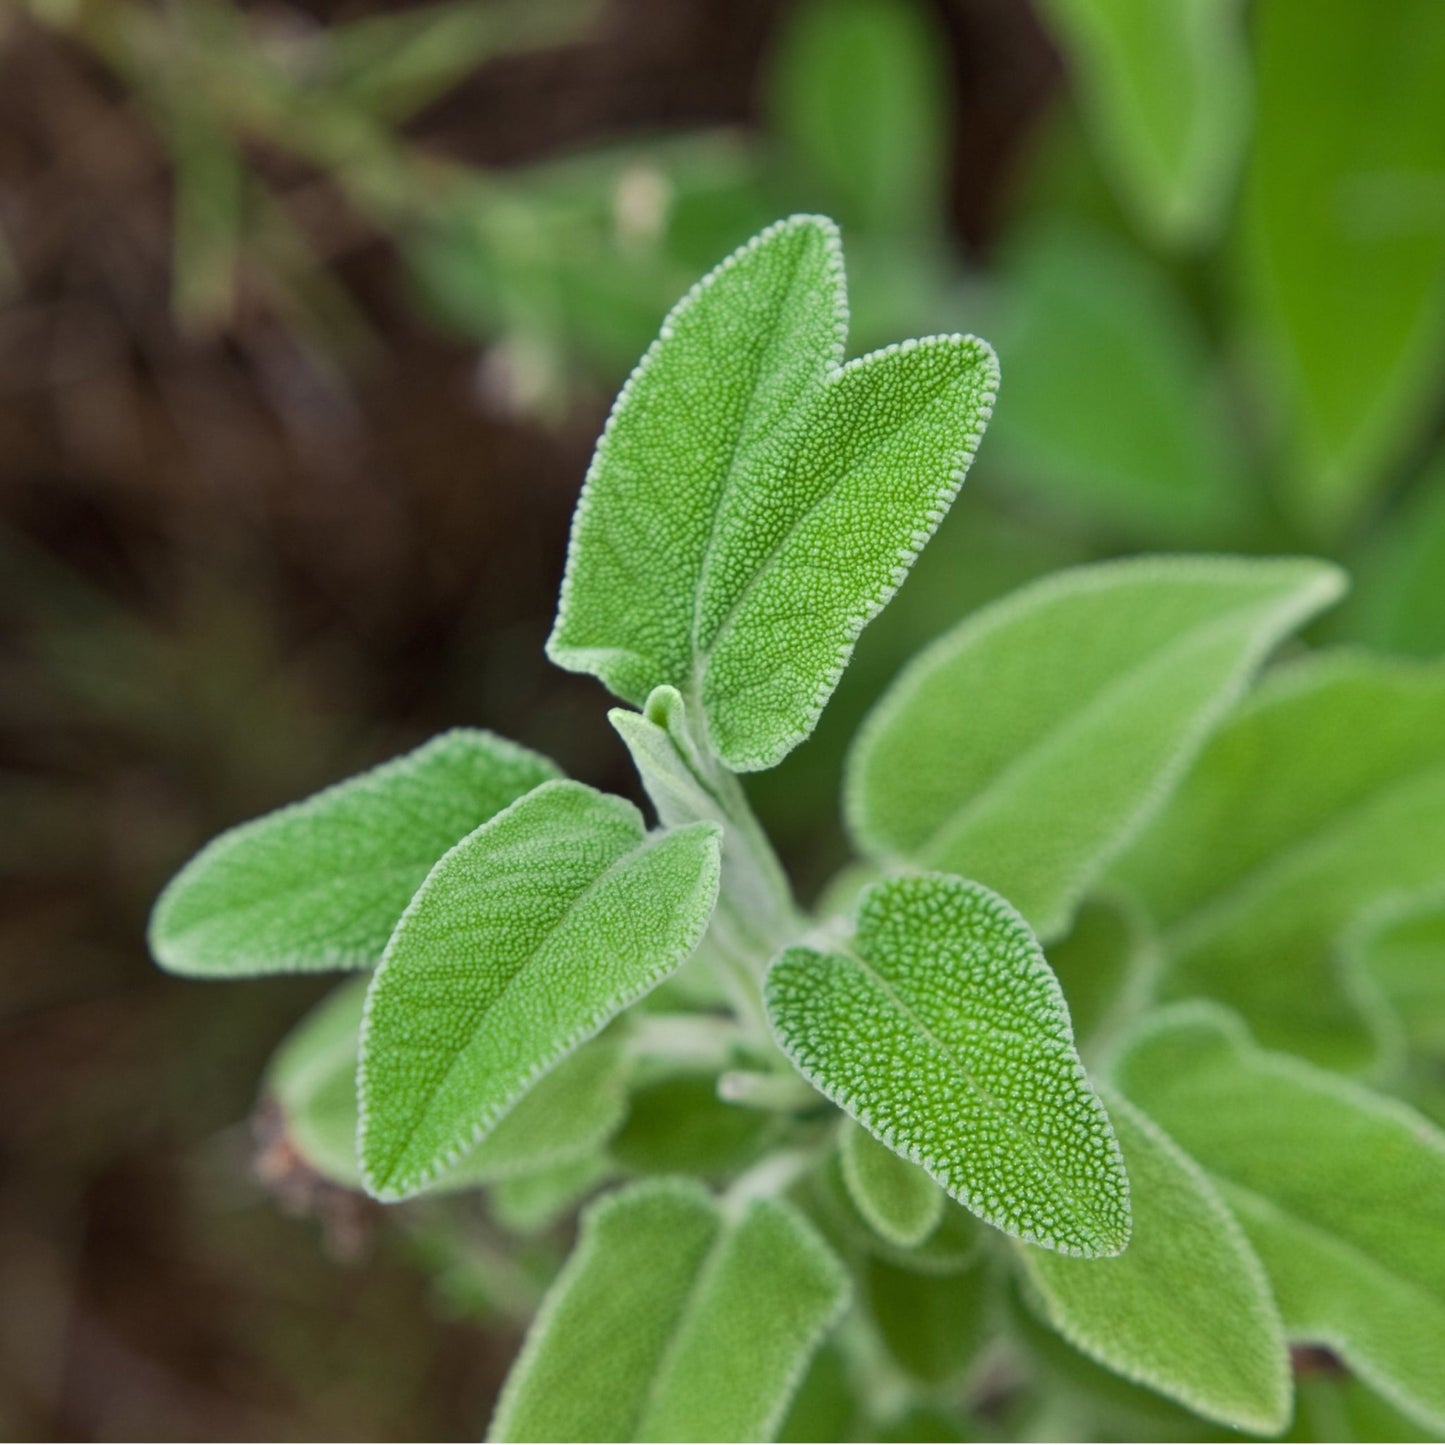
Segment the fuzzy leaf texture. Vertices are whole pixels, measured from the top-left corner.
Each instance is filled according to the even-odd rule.
[[[573,782],[545,784],[462,841],[438,863],[398,924],[368,995],[359,1070],[361,1104],[360,1152],[367,1188],[384,1199],[414,1193],[483,1139],[541,1075],[674,969],[696,947],[711,913],[718,887],[718,829],[708,824],[648,835],[632,805]]]
[[[895,1152],[921,1166],[952,1196],[986,1221],[1019,1238],[1081,1257],[1120,1253],[1129,1239],[1128,1187],[1123,1162],[1104,1107],[1091,1089],[1077,1055],[1063,994],[1025,923],[1006,902],[979,885],[940,875],[887,880],[864,893],[852,942],[823,954],[805,946],[787,950],[771,967],[764,990],[769,1018],[781,1047],[808,1080]]]
[[[166,970],[187,975],[228,977],[272,973],[371,967],[379,960],[397,920],[435,862],[458,841],[529,790],[560,775],[548,759],[482,730],[458,729],[443,734],[410,753],[220,835],[185,866],[157,899],[148,939],[154,957]]]
[[[595,674],[618,696],[638,706],[658,685],[674,686],[700,715],[711,749],[735,772],[771,767],[811,732],[865,625],[889,599],[949,507],[972,458],[996,393],[997,365],[987,344],[961,335],[909,341],[843,365],[846,313],[841,250],[835,227],[822,217],[798,216],[774,225],[729,257],[678,304],[619,396],[593,460],[576,513],[549,656],[562,667]]]
[[[609,1035],[580,1048],[539,1081],[483,1141],[438,1176],[432,1187],[451,1190],[512,1178],[573,1163],[588,1156],[608,1140],[622,1122],[628,1106],[624,1086],[625,1056],[621,1041]],[[367,980],[356,980],[339,988],[303,1019],[279,1049],[268,1071],[267,1088],[279,1107],[287,1141],[311,1169],[335,1183],[357,1190],[363,1186],[356,1148],[358,1127],[357,1062]]]
[[[1274,1435],[1289,1421],[1292,1389],[1287,1343],[1265,1273],[1239,1227],[1201,1169],[1147,1119],[1115,1095],[1108,1102],[1129,1171],[1134,1224],[1130,1247],[1116,1259],[1084,1262],[1023,1246],[1017,1251],[1051,1324],[1074,1346],[1122,1376],[1158,1390],[1201,1415],[1239,1429]]]
[[[1127,206],[1159,239],[1176,244],[1196,244],[1217,233],[1249,130],[1249,64],[1242,0],[1046,0],[1043,9],[1065,50],[1093,139]]]
[[[1429,1429],[1445,1431],[1445,1373],[1440,1369],[1445,1331],[1445,1137],[1412,1109],[1299,1059],[1258,1049],[1236,1017],[1213,1005],[1195,1003],[1156,1015],[1123,1052],[1116,1071],[1119,1085],[1210,1173],[1265,1264],[1291,1339],[1324,1344],[1337,1351],[1362,1379]]]
[[[937,1229],[943,1217],[946,1197],[927,1173],[883,1144],[865,1129],[850,1123],[845,1129],[840,1145],[842,1174],[849,1193],[860,1214],[882,1238],[904,1250],[920,1245]]]
[[[1208,994],[1243,1012],[1261,1041],[1337,1067],[1360,1068],[1376,1057],[1391,1028],[1382,999],[1348,963],[1346,931],[1371,911],[1445,884],[1445,667],[1344,653],[1320,655],[1277,671],[1211,740],[1161,816],[1118,865],[1118,877],[1137,892],[1158,923],[1170,970],[1166,986],[1176,994]]]
[[[576,1249],[548,1294],[502,1392],[489,1437],[498,1441],[746,1441],[771,1439],[815,1349],[847,1301],[847,1274],[805,1219],[785,1202],[761,1198],[730,1214],[698,1184],[677,1179],[644,1182],[607,1197],[585,1213]]]
[[[1292,559],[1144,558],[1072,569],[1031,585],[968,618],[909,665],[868,716],[849,759],[845,801],[852,831],[867,854],[973,877],[1005,895],[1046,939],[1064,932],[1079,898],[1155,809],[1270,649],[1342,591],[1341,573],[1326,564]]]

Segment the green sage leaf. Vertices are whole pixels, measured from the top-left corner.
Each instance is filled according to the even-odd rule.
[[[840,1145],[841,1170],[847,1188],[860,1214],[881,1237],[902,1249],[912,1249],[928,1238],[941,1223],[947,1198],[929,1175],[882,1143],[864,1129],[850,1122],[845,1128]]]
[[[605,1198],[585,1213],[577,1247],[549,1293],[501,1395],[489,1438],[499,1441],[766,1440],[774,1435],[812,1355],[847,1300],[847,1278],[840,1264],[797,1211],[781,1201],[758,1198],[732,1215],[691,1181],[644,1181]]]
[[[482,1141],[439,1175],[431,1188],[454,1190],[538,1172],[594,1155],[622,1123],[627,1107],[624,1079],[626,1060],[622,1040],[608,1036],[584,1045],[544,1076]],[[267,1085],[280,1107],[287,1140],[311,1169],[337,1184],[358,1189],[363,1186],[357,1155],[358,1110],[357,1077],[359,1040],[368,980],[356,980],[335,991],[298,1025],[278,1052],[268,1072]]]
[[[1387,903],[1445,885],[1445,667],[1345,653],[1324,655],[1278,670],[1209,742],[1166,809],[1118,865],[1117,876],[1139,894],[1160,927],[1169,991],[1212,995],[1243,1013],[1262,1042],[1341,1068],[1360,1068],[1375,1058],[1391,1030],[1382,999],[1347,962],[1346,931],[1365,914]]]
[[[1445,1137],[1414,1110],[1301,1060],[1257,1048],[1234,1015],[1198,1002],[1157,1014],[1120,1055],[1118,1084],[1210,1173],[1265,1264],[1290,1338],[1332,1347],[1369,1386],[1430,1429],[1445,1430],[1445,1374],[1439,1369],[1445,1330]]]
[[[871,1319],[889,1355],[907,1374],[927,1385],[942,1385],[962,1374],[988,1339],[990,1320],[990,1276],[982,1254],[965,1271],[949,1276],[929,1275],[873,1256],[863,1269],[864,1290]]]
[[[1170,243],[1198,243],[1214,235],[1222,221],[1248,130],[1250,81],[1241,0],[1060,0],[1046,0],[1044,11],[1064,47],[1094,141],[1126,204],[1156,237]]]
[[[1063,996],[1028,926],[1006,902],[979,885],[941,875],[886,880],[864,893],[852,942],[823,954],[805,946],[788,950],[773,964],[764,987],[768,1016],[780,1045],[807,1079],[896,1153],[921,1166],[954,1198],[992,1225],[1032,1242],[1080,1256],[1112,1255],[1123,1249],[1129,1237],[1128,1185],[1110,1123],[1079,1062]]]
[[[458,729],[443,734],[406,755],[220,835],[184,867],[159,897],[150,921],[149,946],[161,966],[175,973],[222,976],[369,967],[377,962],[399,917],[437,859],[458,841],[528,791],[560,775],[554,764],[539,755],[482,730]]]
[[[541,1075],[674,969],[697,945],[712,909],[718,885],[718,830],[708,823],[648,836],[631,804],[564,780],[540,787],[462,841],[437,864],[398,924],[368,995],[359,1069],[362,1116],[359,1151],[368,1188],[380,1197],[393,1198],[417,1191],[486,1136]]]
[[[1144,558],[1079,568],[1054,575],[978,612],[918,656],[882,698],[861,729],[849,760],[845,802],[852,831],[867,854],[973,877],[1004,894],[1046,939],[1064,931],[1080,896],[1152,814],[1269,650],[1341,592],[1342,574],[1326,564],[1294,559]]]
[[[1288,1346],[1264,1270],[1234,1219],[1201,1169],[1151,1122],[1117,1097],[1110,1097],[1110,1111],[1129,1172],[1133,1229],[1129,1248],[1114,1260],[1080,1261],[1022,1246],[1017,1253],[1040,1296],[1048,1319],[1070,1343],[1120,1375],[1157,1390],[1203,1416],[1240,1429],[1274,1435],[1289,1422],[1292,1390]]]
[[[1440,414],[1440,367],[1445,358],[1445,228],[1440,223],[1438,179],[1445,165],[1445,9],[1433,0],[1394,0],[1387,10],[1355,0],[1260,0],[1252,26],[1258,78],[1257,129],[1244,184],[1240,251],[1250,327],[1262,344],[1290,437],[1287,500],[1301,522],[1337,534],[1359,515]]]
[[[947,509],[967,469],[993,402],[997,364],[985,343],[956,335],[909,342],[843,365],[845,310],[841,253],[834,227],[822,218],[801,216],[776,224],[722,263],[677,305],[619,397],[593,461],[578,507],[549,655],[561,666],[594,674],[623,699],[639,705],[658,686],[671,685],[699,709],[712,750],[735,772],[771,767],[811,731],[866,622],[885,604]]]

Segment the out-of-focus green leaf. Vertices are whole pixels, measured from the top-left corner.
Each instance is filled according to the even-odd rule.
[[[846,1124],[839,1147],[843,1179],[859,1212],[883,1238],[903,1249],[912,1249],[930,1236],[942,1220],[947,1198],[929,1175],[855,1124]]]
[[[1248,493],[1250,467],[1235,439],[1239,429],[1225,408],[1220,379],[1199,325],[1167,278],[1143,258],[1109,241],[1104,233],[1056,228],[1031,236],[1006,265],[1003,307],[996,338],[1006,381],[983,464],[987,475],[1006,479],[1011,490],[1031,490],[1094,524],[1155,545],[1217,545],[1255,511],[1259,501]]]
[[[1291,1339],[1332,1347],[1370,1385],[1420,1423],[1445,1429],[1445,1375],[1439,1368],[1445,1334],[1445,1137],[1412,1109],[1294,1057],[1257,1049],[1236,1017],[1213,1005],[1194,1003],[1155,1016],[1122,1053],[1116,1073],[1120,1086],[1206,1169],[1243,1225],[1266,1268]]]
[[[1377,993],[1342,963],[1346,929],[1371,910],[1445,884],[1445,666],[1342,653],[1321,655],[1278,670],[1212,739],[1168,806],[1117,867],[1118,877],[1136,890],[1157,922],[1168,966],[1163,984],[1175,993],[1207,993],[1242,1011],[1263,1043],[1343,1068],[1359,1068],[1374,1059],[1389,1032]]]
[[[764,1113],[725,1102],[717,1096],[716,1080],[710,1076],[663,1078],[637,1088],[632,1092],[626,1122],[611,1143],[611,1156],[627,1172],[652,1174],[675,1173],[720,1180],[746,1166],[762,1151],[777,1122]]]
[[[983,1254],[972,1265],[961,1273],[945,1276],[917,1272],[878,1257],[870,1258],[863,1271],[864,1292],[869,1314],[891,1358],[909,1375],[929,1386],[943,1385],[966,1370],[988,1337],[990,1318],[990,1279]]]
[[[985,1220],[1020,1238],[1083,1257],[1117,1254],[1130,1236],[1125,1171],[1103,1107],[1089,1086],[1078,1059],[1062,994],[1025,922],[1003,900],[976,884],[936,874],[884,881],[864,894],[852,940],[823,954],[805,946],[789,949],[773,963],[765,985],[765,1005],[778,1042],[806,1078],[892,1150],[922,1167],[954,1198]]]
[[[1154,811],[1271,648],[1341,591],[1341,574],[1326,564],[1300,560],[1244,560],[1213,558],[1130,559],[1054,574],[975,614],[914,659],[869,715],[850,756],[845,797],[852,832],[868,855],[973,877],[1004,894],[1046,939],[1064,931],[1080,896]]]
[[[1141,910],[1118,897],[1096,896],[1084,900],[1067,935],[1047,949],[1047,959],[1063,990],[1076,1037],[1086,1062],[1106,1055],[1122,1027],[1146,1004],[1158,973],[1158,948]]]
[[[1347,635],[1389,652],[1425,657],[1445,655],[1445,456],[1443,452],[1421,477],[1408,501],[1371,540],[1355,571],[1355,591],[1343,618]]]
[[[793,11],[773,63],[769,86],[776,128],[798,168],[801,184],[819,186],[818,205],[835,213],[845,226],[873,233],[927,233],[938,223],[949,109],[941,38],[927,9],[916,0],[809,0]]]
[[[1337,533],[1357,517],[1440,408],[1440,369],[1445,360],[1445,232],[1440,201],[1445,155],[1445,9],[1435,0],[1397,0],[1382,6],[1367,0],[1261,0],[1254,21],[1258,90],[1256,136],[1246,180],[1241,244],[1252,317],[1273,375],[1279,376],[1292,454],[1288,501],[1299,519],[1322,532]]]
[[[1109,1105],[1128,1168],[1134,1225],[1129,1248],[1114,1260],[1084,1262],[1022,1246],[1017,1253],[1042,1298],[1048,1319],[1070,1342],[1117,1373],[1158,1390],[1203,1416],[1240,1429],[1271,1435],[1284,1427],[1290,1416],[1291,1382],[1287,1342],[1264,1271],[1235,1221],[1200,1168],[1141,1114],[1115,1097]]]
[[[1248,130],[1250,81],[1241,0],[1045,0],[1044,10],[1066,52],[1085,117],[1103,159],[1127,205],[1154,236],[1170,244],[1195,244],[1210,239],[1222,222]]]
[[[781,1442],[835,1442],[853,1439],[858,1406],[847,1364],[836,1346],[826,1342],[815,1355],[794,1396],[775,1438]]]
[[[150,946],[159,964],[176,973],[217,976],[366,967],[377,962],[399,917],[435,862],[458,841],[528,791],[559,775],[551,761],[485,731],[457,728],[408,754],[221,835],[186,865],[158,898],[150,923]]]
[[[503,1227],[519,1235],[537,1234],[552,1227],[615,1173],[610,1160],[601,1151],[565,1163],[542,1168],[533,1173],[518,1175],[496,1181],[488,1190],[492,1213]]]
[[[847,1301],[847,1277],[838,1261],[795,1209],[779,1200],[758,1199],[730,1215],[699,1186],[674,1179],[644,1182],[608,1197],[586,1213],[576,1250],[549,1293],[503,1390],[489,1436],[492,1440],[763,1440],[776,1430],[818,1344]]]
[[[484,1139],[538,1078],[676,967],[697,945],[711,913],[718,887],[718,829],[708,823],[648,836],[632,805],[574,782],[544,784],[462,841],[435,866],[398,925],[368,994],[359,1073],[362,1113],[359,1150],[367,1187],[381,1197],[398,1198],[427,1186],[440,1170]]]
[[[1445,1058],[1445,894],[1405,905],[1397,912],[1366,920],[1348,947],[1357,955],[1360,967],[1390,1003],[1412,1047],[1434,1058]]]
[[[1422,1442],[1438,1440],[1438,1434],[1427,1431],[1371,1391],[1358,1380],[1336,1373],[1303,1375],[1298,1381],[1295,1419],[1292,1428],[1281,1438],[1288,1441],[1319,1442]]]

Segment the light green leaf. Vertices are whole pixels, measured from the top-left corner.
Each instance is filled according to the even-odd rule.
[[[1106,1055],[1128,1020],[1138,1014],[1150,999],[1159,969],[1158,948],[1141,910],[1121,898],[1103,895],[1087,898],[1077,912],[1071,932],[1047,950],[1047,959],[1063,991],[1079,1046],[1086,1063]]]
[[[608,1036],[580,1048],[539,1080],[483,1141],[440,1174],[431,1188],[453,1190],[537,1172],[593,1155],[620,1126],[627,1108],[623,1080],[626,1061],[622,1041]],[[358,979],[336,990],[303,1020],[281,1046],[268,1072],[268,1088],[279,1104],[287,1139],[310,1168],[332,1181],[353,1189],[363,1187],[356,1149],[358,1124],[357,1055],[368,980]]]
[[[870,1258],[862,1271],[869,1314],[888,1353],[905,1372],[928,1385],[940,1385],[956,1377],[970,1364],[989,1336],[990,1282],[985,1256],[979,1256],[969,1268],[957,1275],[941,1276],[914,1271],[878,1257]]]
[[[928,1174],[884,1145],[864,1129],[850,1122],[846,1125],[840,1143],[840,1157],[844,1182],[860,1214],[881,1237],[901,1248],[910,1249],[925,1241],[941,1223],[947,1198]]]
[[[1257,129],[1244,191],[1241,248],[1252,322],[1264,347],[1265,375],[1278,380],[1293,452],[1288,497],[1298,518],[1322,531],[1339,532],[1355,519],[1441,411],[1440,367],[1445,360],[1445,226],[1441,222],[1441,177],[1445,170],[1445,9],[1435,0],[1396,0],[1384,7],[1359,0],[1260,0],[1253,18],[1258,81]]]
[[[955,1200],[1006,1232],[1066,1253],[1089,1257],[1119,1253],[1129,1237],[1128,1188],[1123,1163],[1105,1112],[1079,1064],[1063,996],[1026,924],[1007,903],[977,884],[939,875],[886,880],[865,892],[851,944],[822,953],[803,947],[789,949],[771,966],[764,999],[778,1043],[808,1080],[895,1152],[923,1167]]]
[[[824,187],[823,201],[836,206],[843,223],[873,234],[930,232],[939,219],[949,110],[946,66],[939,36],[916,0],[813,0],[794,9],[779,44],[769,82],[778,135],[791,149],[802,183]]]
[[[1403,1027],[1408,1043],[1415,1049],[1432,1057],[1445,1058],[1445,895],[1431,896],[1367,920],[1347,946],[1358,958],[1366,977],[1385,996]]]
[[[1194,1003],[1157,1015],[1121,1055],[1116,1076],[1126,1094],[1144,1108],[1211,1174],[1264,1262],[1291,1338],[1328,1345],[1387,1399],[1432,1429],[1445,1429],[1445,1374],[1439,1369],[1445,1332],[1445,1137],[1411,1109],[1298,1059],[1257,1049],[1235,1017],[1211,1005]]]
[[[942,1220],[923,1241],[906,1249],[883,1237],[861,1213],[843,1177],[841,1151],[831,1149],[810,1176],[799,1196],[814,1220],[839,1252],[850,1258],[860,1255],[876,1256],[907,1270],[942,1277],[961,1274],[975,1264],[983,1247],[983,1229],[976,1217],[950,1199],[946,1200]]]
[[[743,1441],[771,1439],[816,1347],[847,1301],[847,1278],[837,1260],[798,1213],[782,1201],[759,1198],[732,1215],[699,1186],[675,1179],[643,1182],[606,1198],[585,1213],[577,1248],[549,1293],[502,1393],[489,1437],[494,1440]]]
[[[1347,636],[1386,651],[1421,657],[1445,656],[1445,452],[1441,453],[1418,481],[1406,503],[1371,536],[1369,548],[1354,571],[1356,582],[1351,606],[1346,609]]]
[[[1169,968],[1164,983],[1175,993],[1208,993],[1243,1012],[1262,1041],[1341,1068],[1357,1068],[1370,1062],[1389,1033],[1381,1002],[1359,975],[1342,968],[1340,948],[1346,929],[1370,910],[1445,883],[1445,667],[1340,652],[1307,660],[1275,672],[1212,739],[1166,809],[1117,867],[1118,878],[1136,891],[1157,921]]]
[[[562,1164],[545,1167],[537,1172],[500,1179],[488,1188],[488,1196],[493,1216],[503,1228],[521,1236],[536,1234],[552,1227],[615,1173],[609,1159],[600,1151]]]
[[[559,775],[554,763],[486,731],[459,729],[444,733],[413,752],[220,835],[184,867],[158,899],[150,922],[149,943],[157,962],[174,973],[215,976],[369,967],[378,961],[397,920],[437,859],[460,839],[528,791]]]
[[[659,685],[672,685],[700,711],[712,749],[735,772],[771,767],[811,731],[866,622],[887,602],[953,499],[987,419],[996,385],[996,362],[985,343],[959,336],[911,341],[842,366],[845,319],[841,254],[835,228],[822,218],[801,216],[776,224],[726,260],[679,303],[619,397],[593,461],[578,508],[549,656],[562,667],[594,673],[622,698],[638,705]]]
[[[1142,558],[1073,569],[1037,582],[976,613],[919,655],[882,698],[862,727],[849,760],[845,800],[851,830],[867,854],[976,878],[1005,895],[1046,939],[1064,931],[1081,894],[1153,813],[1270,648],[1340,593],[1343,578],[1329,565],[1296,559]]]
[[[1196,244],[1213,236],[1222,221],[1248,130],[1250,85],[1241,0],[1047,0],[1043,8],[1065,50],[1093,139],[1126,204],[1155,237],[1173,244]]]
[[[1130,1247],[1115,1259],[1084,1262],[1022,1246],[1017,1251],[1053,1326],[1076,1347],[1122,1376],[1153,1388],[1202,1415],[1240,1429],[1273,1435],[1288,1423],[1291,1403],[1290,1360],[1285,1336],[1264,1271],[1241,1230],[1201,1170],[1151,1122],[1116,1096],[1108,1101],[1129,1172],[1134,1223]]]
[[[488,1134],[540,1076],[678,965],[698,943],[715,901],[718,881],[718,829],[708,824],[648,836],[633,806],[574,782],[546,783],[466,838],[438,863],[398,924],[368,995],[359,1073],[362,1110],[360,1153],[367,1187],[381,1198],[397,1198],[416,1191]]]
[[[633,1090],[626,1122],[612,1142],[611,1156],[624,1171],[643,1174],[677,1173],[721,1180],[752,1162],[777,1132],[777,1120],[765,1113],[732,1105],[717,1097],[716,1078],[704,1075],[695,1077],[667,1077]]]
[[[1237,439],[1239,429],[1221,404],[1218,366],[1202,328],[1167,275],[1138,251],[1101,233],[1053,225],[1016,248],[1006,264],[1003,310],[995,339],[1009,382],[991,429],[985,465],[1000,486],[1036,492],[1072,513],[1155,547],[1217,545],[1250,514],[1249,468]]]

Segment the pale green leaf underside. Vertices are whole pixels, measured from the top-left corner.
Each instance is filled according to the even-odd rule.
[[[1276,672],[1211,740],[1164,811],[1117,866],[1117,877],[1136,891],[1158,922],[1175,992],[1210,994],[1243,1012],[1261,1041],[1340,1067],[1360,1067],[1374,1056],[1385,1025],[1371,1017],[1382,1005],[1361,977],[1342,967],[1345,932],[1372,910],[1445,883],[1445,667],[1340,653],[1307,660]]]
[[[1445,1330],[1445,1137],[1412,1109],[1295,1058],[1258,1049],[1235,1018],[1213,1006],[1194,1003],[1157,1015],[1122,1054],[1116,1075],[1125,1093],[1145,1109],[1210,1173],[1250,1237],[1271,1279],[1287,1329],[1293,1339],[1326,1343],[1387,1398],[1432,1429],[1445,1429],[1445,1374],[1440,1367]]]
[[[594,457],[575,519],[559,609],[547,652],[560,666],[591,673],[636,706],[657,686],[672,685],[701,710],[713,750],[736,772],[772,766],[811,731],[867,621],[885,604],[952,501],[987,421],[998,377],[992,351],[974,338],[948,336],[908,342],[843,365],[846,312],[841,251],[834,226],[820,217],[796,216],[771,227],[721,264],[678,304],[620,395]]]
[[[1266,1434],[1276,1433],[1288,1422],[1292,1390],[1287,1343],[1265,1274],[1244,1235],[1201,1169],[1151,1123],[1124,1101],[1113,1095],[1108,1102],[1129,1173],[1133,1228],[1129,1248],[1114,1260],[1080,1261],[1026,1247],[1017,1250],[1051,1323],[1077,1348],[1119,1374],[1164,1393],[1199,1414],[1234,1427]]]
[[[1044,9],[1063,43],[1093,138],[1127,205],[1157,237],[1169,242],[1199,242],[1217,230],[1249,129],[1249,65],[1240,0],[1047,0]]]
[[[947,1198],[931,1177],[917,1165],[901,1157],[863,1128],[850,1122],[845,1128],[840,1144],[841,1171],[847,1188],[860,1214],[882,1238],[901,1248],[910,1249],[924,1242],[941,1223]]]
[[[368,1189],[384,1198],[414,1192],[483,1139],[540,1075],[674,969],[694,949],[710,917],[718,886],[718,830],[708,823],[648,836],[633,806],[579,784],[555,781],[534,791],[457,845],[436,866],[398,924],[368,996],[359,1070],[362,1115],[360,1153]]]
[[[172,972],[209,977],[369,967],[377,962],[401,913],[437,859],[459,840],[530,789],[559,776],[556,766],[539,755],[482,730],[458,729],[443,734],[406,755],[220,835],[187,864],[157,900],[148,934],[155,960]]]
[[[1251,560],[1208,557],[1133,559],[1074,569],[1037,582],[979,612],[920,654],[881,699],[862,728],[849,761],[845,799],[851,828],[865,853],[975,878],[1005,895],[1045,938],[1062,933],[1081,894],[1153,812],[1269,650],[1342,591],[1341,573],[1327,564],[1295,559]]]
[[[1026,1240],[1078,1256],[1112,1255],[1123,1249],[1129,1237],[1128,1187],[1122,1160],[1106,1115],[1079,1062],[1063,997],[1031,932],[1009,905],[977,884],[939,875],[883,881],[864,894],[852,943],[824,954],[803,947],[788,950],[772,965],[764,991],[769,1018],[779,1043],[805,1077],[891,1149],[924,1168],[949,1194],[991,1224]]]
[[[780,1200],[756,1200],[731,1217],[698,1185],[676,1179],[643,1182],[608,1197],[585,1213],[577,1247],[546,1298],[503,1391],[488,1438],[499,1441],[743,1441],[771,1439],[815,1349],[847,1300],[847,1281],[843,1268],[800,1214]]]
[[[608,1036],[583,1046],[544,1076],[479,1144],[436,1178],[433,1189],[461,1189],[566,1165],[595,1153],[619,1127],[627,1109],[623,1082],[625,1056],[621,1041]],[[335,1183],[357,1189],[363,1187],[357,1155],[357,1054],[368,980],[356,980],[338,989],[302,1020],[278,1051],[268,1072],[267,1087],[280,1107],[287,1140],[310,1168]]]

